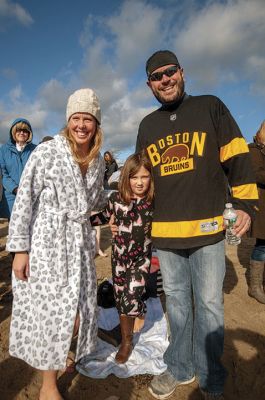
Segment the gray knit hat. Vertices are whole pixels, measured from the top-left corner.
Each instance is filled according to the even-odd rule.
[[[97,120],[100,125],[101,121],[101,115],[99,99],[93,90],[89,88],[83,88],[85,89],[80,89],[76,91],[69,97],[66,110],[66,117],[67,123],[71,116],[75,113],[88,113],[94,116]]]

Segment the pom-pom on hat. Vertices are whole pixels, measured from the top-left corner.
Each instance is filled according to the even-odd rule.
[[[152,72],[159,68],[163,66],[172,64],[180,67],[180,65],[176,56],[174,53],[168,50],[160,50],[156,52],[147,60],[146,65],[146,71],[148,78]]]
[[[99,124],[101,123],[101,113],[99,100],[97,96],[93,90],[89,88],[86,88],[77,90],[69,97],[66,109],[66,119],[68,123],[70,117],[75,113],[89,113],[95,117]]]

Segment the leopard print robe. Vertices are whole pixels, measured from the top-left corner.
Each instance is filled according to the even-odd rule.
[[[102,208],[106,203],[106,196],[103,190],[104,162],[101,155],[91,163],[84,180],[78,165],[73,159],[70,149],[65,138],[58,134],[53,140],[39,145],[30,157],[22,176],[10,222],[7,244],[7,250],[11,252],[29,251],[30,275],[28,281],[17,280],[13,274],[13,306],[10,333],[10,354],[23,360],[33,367],[43,370],[56,370],[64,368],[71,342],[76,314],[78,309],[81,318],[77,344],[76,361],[93,350],[96,343],[97,329],[96,276],[94,263],[95,247],[95,235],[88,220],[92,210]]]

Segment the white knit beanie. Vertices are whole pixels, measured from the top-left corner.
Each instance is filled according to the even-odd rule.
[[[70,117],[75,113],[80,113],[84,112],[93,115],[97,120],[100,125],[101,121],[101,114],[99,100],[97,96],[93,90],[89,88],[83,88],[85,89],[80,89],[76,91],[69,97],[66,110],[66,119],[68,123]]]

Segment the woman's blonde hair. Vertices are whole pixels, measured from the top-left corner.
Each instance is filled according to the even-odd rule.
[[[29,126],[26,122],[21,121],[19,122],[13,126],[11,132],[13,140],[16,142],[16,133],[17,131],[25,129],[26,130],[29,132],[28,137],[26,141],[26,143],[31,142],[32,138],[32,132]]]
[[[261,125],[255,136],[257,141],[258,142],[265,145],[265,120],[264,120]]]
[[[78,147],[70,132],[70,130],[67,125],[61,132],[61,135],[65,137],[66,138],[68,142],[74,159],[78,164],[83,165],[87,165],[97,157],[99,153],[102,143],[102,131],[97,121],[96,120],[97,128],[96,126],[96,131],[89,144],[88,154],[84,157],[80,157],[78,153]]]
[[[139,170],[142,166],[149,172],[151,177],[150,181],[150,185],[148,190],[146,196],[147,201],[152,202],[154,195],[154,184],[153,179],[152,166],[150,161],[147,155],[145,149],[140,152],[132,155],[128,157],[122,169],[121,175],[119,181],[118,188],[121,199],[124,203],[129,204],[131,200],[133,194],[131,190],[130,182],[130,178],[134,176]]]

